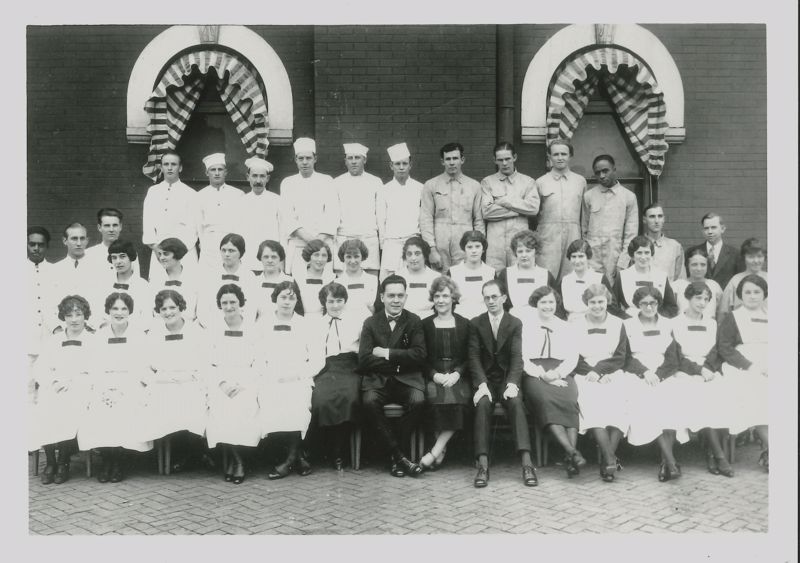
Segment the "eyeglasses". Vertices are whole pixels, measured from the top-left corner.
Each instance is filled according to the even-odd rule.
[[[658,302],[656,301],[649,301],[647,302],[640,302],[639,304],[639,308],[645,308],[645,307],[649,308],[653,308],[658,306]]]
[[[483,297],[485,301],[493,301],[498,300],[503,296],[501,295],[487,295]]]

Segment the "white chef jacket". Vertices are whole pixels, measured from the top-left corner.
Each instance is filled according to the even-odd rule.
[[[257,258],[258,247],[264,240],[272,240],[283,243],[289,235],[281,229],[281,198],[276,194],[265,189],[259,196],[250,191],[237,200],[238,212],[236,213],[238,233],[245,237],[246,251],[242,261],[246,268],[255,271],[264,269],[261,263]]]
[[[197,193],[199,203],[200,219],[198,232],[200,243],[200,265],[207,270],[213,270],[218,267],[219,259],[219,247],[222,237],[230,233],[236,233],[242,235],[238,229],[241,224],[238,217],[239,203],[244,194],[241,190],[225,183],[218,189],[208,185]]]

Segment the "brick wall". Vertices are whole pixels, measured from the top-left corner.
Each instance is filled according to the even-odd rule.
[[[438,150],[445,142],[458,141],[464,145],[467,158],[463,172],[472,177],[480,178],[491,172],[491,150],[494,144],[495,112],[495,26],[319,26],[315,30],[317,142],[320,149],[318,169],[334,175],[345,173],[342,142],[360,142],[370,148],[367,170],[386,181],[391,178],[385,148],[403,140],[409,144],[413,160],[412,176],[423,182],[442,171]]]

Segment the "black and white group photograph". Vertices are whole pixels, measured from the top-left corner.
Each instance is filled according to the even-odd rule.
[[[459,539],[507,544],[535,559],[537,541],[560,542],[543,553],[568,560],[633,560],[637,545],[650,561],[796,561],[797,401],[797,180],[785,182],[797,169],[797,5],[770,0],[737,16],[709,6],[694,19],[684,2],[648,17],[593,5],[585,15],[555,4],[495,6],[449,19],[445,5],[394,20],[403,5],[372,6],[368,16],[325,5],[323,18],[301,13],[304,6],[257,7],[119,16],[38,15],[13,24],[21,42],[7,54],[19,61],[21,101],[4,105],[20,124],[18,206],[7,241],[26,233],[25,274],[8,297],[25,321],[6,325],[11,367],[16,497],[3,515],[23,537],[13,560],[34,560],[42,536],[126,536],[148,551],[146,536],[352,536],[345,550],[359,551],[357,535],[442,541],[424,559],[467,552]],[[427,544],[397,543],[388,557],[419,557]],[[82,542],[89,560],[118,557]],[[285,552],[306,561],[327,552],[295,552]]]

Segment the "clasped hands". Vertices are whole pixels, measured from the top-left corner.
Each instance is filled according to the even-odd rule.
[[[488,388],[488,385],[484,382],[479,385],[473,397],[473,403],[476,407],[482,397],[487,397],[490,402],[493,402],[493,398]],[[517,397],[519,392],[519,389],[517,385],[513,383],[507,383],[506,387],[503,393],[503,399],[511,399]]]
[[[460,374],[457,372],[453,372],[448,374],[436,373],[433,376],[433,381],[438,384],[444,387],[451,387],[457,383],[460,378]]]
[[[559,387],[566,387],[567,383],[556,370],[545,370],[540,366],[532,363],[525,372],[532,377],[536,377],[549,384]]]

